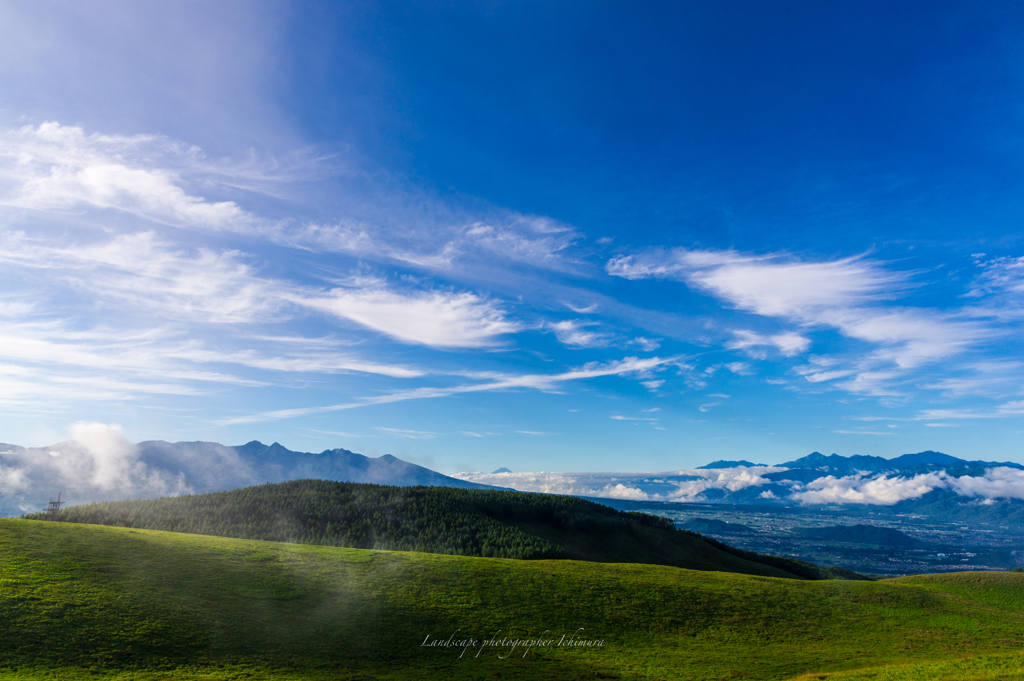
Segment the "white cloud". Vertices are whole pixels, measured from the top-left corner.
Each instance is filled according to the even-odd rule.
[[[283,323],[298,314],[328,308],[334,313],[388,334],[401,341],[448,347],[478,347],[493,343],[493,335],[517,330],[494,303],[469,293],[399,292],[372,279],[361,288],[325,290],[260,277],[242,254],[232,251],[217,253],[202,249],[189,254],[149,232],[119,235],[92,243],[67,246],[19,233],[4,232],[0,234],[0,262],[27,273],[42,272],[54,298],[66,296],[66,288],[89,298],[93,307],[106,312],[110,319],[132,323],[135,328],[109,329],[99,336],[69,329],[63,321],[7,325],[6,343],[0,346],[0,358],[122,371],[156,373],[169,378],[245,383],[222,373],[174,367],[173,363],[227,363],[278,372],[319,372],[357,371],[405,378],[423,375],[421,370],[365,360],[348,353],[305,348],[300,352],[282,345],[310,344],[309,338],[286,341],[250,336],[251,348],[214,351],[196,340],[181,341],[185,328],[172,331],[167,325]],[[23,312],[41,305],[25,303],[18,306]],[[246,337],[232,333],[235,342]],[[148,322],[157,328],[137,327]]]
[[[795,372],[804,377],[808,382],[815,383],[828,381],[853,375],[855,372],[855,368],[839,367],[839,359],[823,356],[813,356],[808,359],[806,365],[795,367]]]
[[[791,498],[805,504],[870,504],[891,505],[907,499],[917,499],[936,489],[951,489],[961,496],[970,497],[981,497],[988,500],[1003,498],[1024,499],[1024,471],[1008,467],[997,467],[987,470],[983,476],[952,476],[943,471],[938,471],[919,474],[912,477],[886,476],[865,477],[861,475],[854,475],[841,477],[827,476],[806,484],[805,490],[793,492]]]
[[[602,347],[608,344],[609,340],[607,335],[585,330],[587,326],[593,326],[593,322],[582,322],[578,320],[567,320],[559,322],[550,322],[545,325],[552,329],[560,342],[565,345],[574,348],[583,348]]]
[[[707,500],[705,493],[714,490],[733,492],[776,484],[763,476],[787,469],[771,466],[719,469],[696,469],[651,473],[518,473],[504,476],[501,482],[486,473],[459,473],[455,477],[485,484],[501,485],[524,491],[657,501],[698,502]],[[807,505],[855,504],[891,505],[907,499],[916,499],[936,489],[951,489],[961,496],[989,499],[1008,498],[1024,498],[1024,471],[1007,467],[998,467],[986,471],[985,476],[951,476],[942,471],[919,474],[912,477],[877,475],[824,476],[807,484],[793,483],[789,499]],[[774,499],[780,496],[769,489],[759,494],[760,498]],[[672,488],[665,492],[666,483]]]
[[[421,431],[384,427],[376,427],[375,429],[393,436],[406,439],[430,439],[436,436],[436,433]]]
[[[984,411],[964,409],[934,409],[921,411],[915,418],[916,420],[977,419],[1003,418],[1024,415],[1024,400],[1015,400],[1004,403],[989,411]]]
[[[494,207],[467,211],[400,182],[386,173],[343,168],[310,152],[295,153],[294,168],[278,156],[261,163],[249,157],[243,162],[209,161],[200,148],[156,135],[122,135],[88,134],[80,127],[49,123],[0,131],[0,205],[50,212],[118,211],[156,223],[203,232],[224,231],[255,236],[287,247],[317,252],[344,253],[363,258],[399,262],[430,270],[452,272],[458,259],[462,269],[482,261],[488,264],[475,273],[486,278],[500,261],[554,271],[576,271],[590,267],[570,253],[581,235],[572,228],[552,219]],[[258,215],[231,200],[206,199],[193,189],[237,195],[240,189],[273,198],[293,179],[329,175],[336,181],[335,191],[345,196],[349,214],[332,219],[308,219],[293,215],[293,204],[281,218]]]
[[[1024,258],[999,257],[987,260],[984,259],[984,254],[977,254],[975,260],[982,272],[971,285],[968,295],[975,298],[993,298],[986,307],[986,312],[1000,316],[1018,317],[1024,310],[1024,262]]]
[[[887,272],[860,257],[822,262],[803,262],[778,255],[752,256],[730,251],[699,251],[676,249],[672,251],[651,251],[641,255],[613,258],[607,265],[608,273],[629,279],[656,278],[680,279],[729,302],[739,308],[766,316],[814,319],[824,310],[861,306],[866,302],[889,297],[892,287],[905,284],[905,276]]]
[[[199,340],[188,339],[167,329],[78,331],[61,323],[10,323],[0,333],[0,403],[10,407],[38,408],[42,404],[58,405],[75,400],[101,401],[134,399],[144,395],[174,394],[187,395],[222,389],[225,385],[260,386],[276,380],[275,374],[313,373],[320,375],[347,372],[372,373],[400,378],[411,378],[423,375],[423,371],[413,368],[364,361],[347,353],[289,347],[280,348],[274,343],[261,343],[262,349],[212,350]],[[224,372],[224,365],[259,369],[271,373],[264,382]]]
[[[500,257],[511,260],[554,269],[565,269],[573,264],[571,260],[566,260],[565,253],[581,235],[571,228],[544,217],[506,213],[496,220],[478,221],[466,226],[463,231],[462,248],[473,247],[484,249]]]
[[[65,245],[15,232],[0,232],[0,262],[30,270],[45,271],[52,277],[111,305],[128,306],[161,317],[194,321],[227,323],[251,321],[272,313],[282,305],[281,297],[275,293],[280,283],[258,278],[244,256],[236,251],[215,252],[207,249],[199,249],[190,253],[175,247],[151,231],[119,235],[100,241]]]
[[[749,487],[757,487],[772,483],[762,475],[786,469],[781,468],[760,466],[754,467],[746,467],[742,466],[728,469],[705,469],[681,471],[686,474],[699,477],[700,479],[678,482],[678,490],[668,495],[669,500],[684,501],[699,501],[698,497],[705,491],[713,489],[722,489],[732,492],[740,491]]]
[[[279,348],[277,353],[269,355],[250,349],[229,352],[208,350],[192,344],[178,348],[168,348],[164,355],[194,362],[233,364],[276,372],[328,374],[348,372],[368,373],[399,378],[411,378],[424,376],[426,372],[418,368],[380,363],[364,360],[351,354],[331,351],[329,347],[323,350],[311,349],[288,352]]]
[[[762,475],[786,469],[774,467],[738,468],[726,469],[706,469],[648,473],[562,473],[528,472],[496,475],[484,473],[458,473],[454,477],[478,483],[510,487],[516,490],[560,494],[653,501],[693,502],[703,500],[702,494],[709,490],[720,489],[734,492],[771,483]],[[666,484],[673,488],[666,492]]]
[[[288,323],[314,311],[300,302],[325,295],[324,290],[261,277],[245,255],[233,250],[183,249],[149,231],[115,235],[99,234],[74,244],[45,236],[45,230],[31,234],[0,230],[0,264],[9,278],[5,283],[7,299],[0,312],[9,314],[0,335],[0,403],[25,411],[82,401],[128,400],[162,394],[197,394],[228,386],[260,386],[298,374],[372,373],[398,378],[423,377],[423,369],[368,360],[344,348],[352,341],[257,332],[268,325]],[[271,372],[257,377],[235,375],[224,367]],[[468,330],[480,340],[481,327],[472,327],[472,310],[466,323],[452,331]],[[384,290],[394,301],[404,297],[398,291]],[[415,307],[419,293],[405,295]],[[438,326],[446,321],[436,309]],[[457,293],[452,308],[459,312]]]
[[[154,135],[131,136],[87,134],[80,128],[48,121],[38,126],[0,132],[0,203],[15,207],[52,211],[74,210],[84,205],[102,209],[117,209],[160,223],[193,228],[249,231],[257,227],[257,219],[231,201],[211,202],[185,192],[181,187],[181,178],[168,168],[152,168],[153,157],[171,156],[187,159],[194,163],[202,157],[200,151]]]
[[[848,366],[828,372],[806,372],[809,381],[828,381],[854,375],[840,386],[849,391],[871,394],[890,394],[887,386],[902,377],[904,371],[959,355],[991,337],[996,333],[983,323],[934,309],[893,307],[888,301],[910,289],[909,274],[886,270],[882,265],[860,256],[824,261],[807,261],[783,254],[757,256],[731,251],[674,249],[670,251],[656,250],[614,258],[606,264],[608,273],[629,279],[656,278],[678,279],[719,299],[738,310],[797,323],[809,329],[825,327],[837,329],[842,335],[871,344],[875,349]],[[768,337],[740,330],[726,347],[763,355],[761,348],[773,346],[789,357],[808,349],[810,340],[801,334],[791,333]]]
[[[970,497],[980,496],[986,499],[1006,498],[1011,499],[1024,499],[1024,470],[1008,467],[996,467],[985,471],[985,476],[964,476],[948,478],[950,486],[960,495]]]
[[[775,348],[784,356],[791,357],[803,353],[809,348],[811,343],[810,339],[795,333],[784,333],[767,336],[744,330],[733,330],[734,340],[725,344],[725,348],[744,350],[753,357],[761,359],[767,357],[764,348]]]
[[[650,496],[638,488],[625,485],[619,483],[614,485],[608,485],[598,491],[594,496],[602,498],[607,498],[642,501],[649,500]]]
[[[641,350],[649,352],[656,350],[660,347],[660,342],[656,340],[650,339],[643,337],[635,337],[630,343],[638,346]]]
[[[329,224],[281,222],[265,230],[269,238],[292,247],[324,252],[346,253],[365,258],[395,261],[428,270],[452,272],[465,268],[468,263],[486,262],[488,267],[477,272],[478,276],[488,277],[488,271],[515,263],[556,271],[576,271],[584,264],[570,255],[571,248],[580,236],[575,230],[546,218],[520,214],[513,211],[494,211],[485,222],[441,204],[435,199],[404,188],[384,186],[375,189],[389,198],[380,202],[405,219],[396,222],[394,215],[383,215],[378,208],[364,208],[365,217],[339,219]],[[581,309],[581,313],[591,312],[597,304]],[[417,224],[420,228],[411,228],[401,223]]]
[[[805,504],[870,504],[891,505],[904,500],[918,498],[936,489],[945,488],[947,484],[943,474],[935,472],[915,475],[911,478],[882,476],[871,478],[865,478],[861,475],[844,476],[839,478],[829,475],[808,483],[805,490],[796,492],[791,495],[793,499]]]
[[[488,473],[460,473],[453,476],[465,480],[498,486],[509,487],[518,490],[554,494],[647,501],[656,498],[633,485],[606,479],[604,474],[590,474],[525,472],[492,474]]]
[[[513,333],[521,329],[518,324],[507,319],[504,312],[493,302],[468,292],[454,293],[433,291],[421,292],[397,292],[376,284],[365,288],[335,288],[321,295],[297,294],[289,296],[290,300],[299,305],[328,312],[336,316],[350,320],[403,342],[446,348],[474,348],[494,345],[498,336]]]
[[[488,473],[459,473],[455,477],[479,483],[510,487],[522,491],[655,501],[686,502],[708,501],[705,493],[715,490],[734,492],[777,484],[763,476],[788,469],[772,466],[758,466],[721,469],[694,469],[664,472],[582,473],[532,472],[504,474],[500,479]],[[858,504],[890,505],[909,499],[919,498],[937,489],[950,489],[964,497],[977,497],[989,500],[1004,498],[1024,499],[1024,471],[1007,467],[996,467],[986,471],[984,476],[951,476],[943,471],[924,473],[909,477],[859,474],[840,477],[828,475],[806,484],[786,482],[792,488],[788,499],[807,505]],[[778,499],[781,495],[766,489],[757,496],[764,499]]]
[[[1016,360],[990,360],[970,363],[960,369],[960,375],[940,378],[926,385],[926,388],[943,391],[948,397],[958,397],[972,395],[998,396],[1016,392],[1020,385],[1024,384],[1024,363]]]
[[[834,433],[840,434],[863,435],[891,435],[894,433],[890,431],[876,431],[854,430],[835,430]]]

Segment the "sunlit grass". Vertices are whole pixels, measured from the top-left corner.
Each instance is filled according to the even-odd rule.
[[[1021,659],[1007,654],[1024,649],[1024,574],[974,573],[867,582],[791,580],[648,565],[494,559],[286,544],[141,530],[8,519],[0,523],[0,678],[94,678],[98,675],[138,679],[321,678],[500,678],[787,679],[810,673],[837,679],[920,677],[836,675],[895,665],[887,674],[901,674],[911,665],[949,675],[958,663],[1001,674]],[[605,641],[599,648],[549,646],[507,656],[508,649],[463,650],[422,647],[425,636],[447,639],[452,633],[481,640],[499,631],[517,637],[570,635],[581,628],[580,636]],[[955,661],[980,655],[990,662]]]

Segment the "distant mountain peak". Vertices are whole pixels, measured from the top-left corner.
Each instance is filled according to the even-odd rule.
[[[270,445],[266,445],[257,440],[253,440],[243,445],[234,447],[235,450],[250,456],[262,456],[260,457],[287,455],[293,452],[276,441]]]
[[[929,450],[913,454],[907,454],[894,458],[889,462],[895,466],[902,467],[906,466],[936,464],[941,465],[955,465],[968,463],[964,460],[953,456],[938,452]]]
[[[502,467],[492,471],[491,475],[492,474],[512,473],[513,472],[509,469],[505,467]]]
[[[742,467],[751,467],[766,466],[766,464],[753,463],[745,460],[734,461],[722,460],[718,460],[706,465],[698,467],[697,470],[708,469],[718,469]]]

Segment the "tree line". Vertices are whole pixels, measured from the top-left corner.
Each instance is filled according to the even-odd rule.
[[[565,531],[604,534],[638,525],[672,527],[671,521],[654,515],[622,511],[574,497],[504,491],[474,490],[444,487],[403,487],[318,480],[297,480],[213,493],[145,500],[99,502],[65,508],[58,513],[61,521],[180,532],[248,539],[369,549],[418,551],[456,555],[527,559],[561,558],[566,556],[561,546],[519,529],[513,522],[544,523]],[[45,513],[22,516],[31,519],[44,519]]]

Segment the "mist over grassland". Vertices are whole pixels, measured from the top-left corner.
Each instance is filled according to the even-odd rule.
[[[822,675],[867,669],[896,678],[908,668],[936,672],[905,678],[959,681],[964,668],[977,671],[976,680],[1008,679],[1024,671],[1020,650],[1024,643],[1024,576],[1013,573],[971,573],[867,582],[791,580],[643,565],[601,564],[572,561],[524,561],[283,544],[121,528],[0,519],[0,620],[4,633],[0,664],[6,679],[34,679],[56,674],[65,679],[143,675],[158,679],[284,678],[289,679],[385,678],[451,679],[504,674],[533,679],[622,678],[670,679],[747,677],[785,680],[810,672]],[[467,650],[422,647],[425,638],[558,637],[582,630],[578,636],[604,643],[594,648],[537,647],[511,655],[508,647]]]

